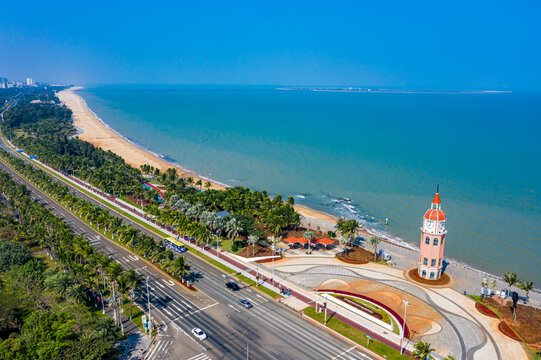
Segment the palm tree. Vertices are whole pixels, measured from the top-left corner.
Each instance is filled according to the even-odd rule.
[[[117,329],[113,321],[110,317],[99,317],[96,323],[96,329],[93,334],[93,337],[103,339],[115,339],[116,337]]]
[[[177,256],[169,265],[169,270],[171,274],[176,276],[180,276],[183,281],[186,275],[189,274],[189,271],[191,267],[190,265],[186,263],[185,258],[182,256]]]
[[[371,237],[369,241],[370,241],[370,243],[374,248],[374,261],[377,261],[377,247],[381,240],[377,237]]]
[[[347,220],[342,218],[339,218],[335,227],[343,236],[349,239],[349,244],[351,248],[356,237],[359,231],[361,227],[359,223],[354,219]]]
[[[128,270],[128,271],[124,273],[125,280],[129,290],[130,304],[130,321],[132,318],[133,296],[135,291],[143,285],[143,276],[139,274],[138,274],[133,268]]]
[[[211,188],[211,183],[208,181],[206,181],[204,185],[207,191],[208,190]]]
[[[75,299],[73,300],[83,303],[86,299],[86,294],[85,287],[81,284],[75,284],[73,285],[67,289],[66,293],[70,298]]]
[[[526,292],[526,295],[524,303],[527,304],[529,299],[529,293],[533,288],[533,282],[530,282],[522,281],[518,283],[517,287]]]
[[[420,341],[414,345],[415,350],[411,353],[413,357],[418,357],[422,360],[428,359],[427,358],[431,355],[429,354],[436,350],[432,348],[431,348],[429,343],[421,341]]]
[[[312,252],[311,251],[311,242],[315,237],[315,233],[312,231],[307,231],[303,233],[304,238],[308,239],[308,251]]]
[[[516,273],[512,273],[508,271],[505,273],[504,274],[504,280],[508,285],[508,295],[510,296],[511,287],[517,283],[518,282],[518,278]]]
[[[445,360],[456,360],[454,356],[450,355],[449,355],[444,358],[442,359]]]
[[[45,279],[44,284],[46,288],[58,296],[58,297],[63,298],[67,295],[69,289],[74,283],[72,278],[68,274],[61,272],[62,273],[57,273]]]
[[[258,241],[259,240],[257,236],[251,235],[249,235],[247,241],[248,244],[253,246],[253,255],[251,256],[255,256],[255,245]]]
[[[243,231],[243,229],[240,223],[236,218],[232,218],[225,224],[225,228],[229,238],[233,240],[237,238],[239,234]]]

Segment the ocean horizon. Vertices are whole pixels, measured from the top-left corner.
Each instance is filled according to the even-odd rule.
[[[92,111],[108,126],[137,145],[169,161],[210,179],[232,186],[238,185],[294,197],[297,203],[338,216],[357,219],[363,226],[389,234],[398,242],[419,244],[421,217],[429,206],[439,182],[443,209],[448,215],[445,256],[498,275],[508,270],[539,287],[541,276],[536,268],[541,247],[541,208],[538,203],[539,181],[541,174],[541,151],[538,141],[541,130],[541,94],[523,92],[503,93],[345,92],[329,91],[279,90],[274,87],[211,85],[108,85],[88,87],[78,91]],[[383,225],[387,217],[391,225]]]

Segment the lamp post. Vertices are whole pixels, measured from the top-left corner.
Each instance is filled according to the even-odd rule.
[[[151,337],[152,329],[151,313],[150,296],[149,287],[148,282],[149,276],[147,276],[146,279],[147,297],[148,310],[149,322],[149,334]]]
[[[323,294],[324,299],[325,297],[324,310],[324,322],[326,326],[327,318],[327,296],[329,296],[325,293],[326,294]]]
[[[272,247],[272,277],[273,287],[275,286],[274,273],[274,257],[275,245],[273,242]]]
[[[405,306],[404,311],[403,328],[401,340],[400,347],[400,354],[404,353],[403,352],[403,344],[405,333],[406,319],[406,315],[407,307],[412,304],[405,300],[402,300]]]

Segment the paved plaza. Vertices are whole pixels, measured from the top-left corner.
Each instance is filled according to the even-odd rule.
[[[408,309],[406,322],[413,334],[412,343],[422,340],[431,343],[440,356],[452,355],[458,359],[528,359],[521,344],[506,337],[497,330],[498,320],[484,316],[477,311],[472,300],[450,287],[430,287],[415,283],[408,279],[404,270],[374,263],[359,265],[346,264],[332,257],[305,256],[285,258],[274,262],[276,276],[296,285],[309,292],[321,288],[347,291],[370,297],[386,305],[402,316],[404,311],[402,300],[406,300],[412,304]],[[269,271],[270,264],[265,265]]]

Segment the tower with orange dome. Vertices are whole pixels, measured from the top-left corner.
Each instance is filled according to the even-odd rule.
[[[432,201],[431,207],[425,212],[421,229],[421,234],[420,251],[418,265],[418,273],[420,277],[431,280],[436,280],[440,278],[442,274],[446,230],[445,227],[446,216],[441,207],[441,202],[439,194],[439,187]]]

